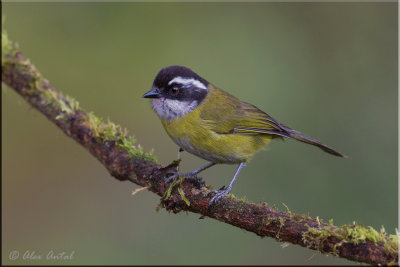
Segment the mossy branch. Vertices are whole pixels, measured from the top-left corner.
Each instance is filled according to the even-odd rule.
[[[315,250],[321,253],[327,253],[354,261],[378,265],[398,265],[398,235],[388,235],[382,228],[379,232],[370,227],[360,226],[355,224],[339,226],[335,226],[331,223],[324,223],[320,219],[307,216],[294,214],[289,211],[283,212],[270,207],[265,203],[255,204],[245,200],[238,199],[231,195],[222,198],[218,204],[213,206],[208,206],[211,196],[209,189],[201,180],[194,182],[186,180],[177,180],[172,188],[165,184],[163,178],[177,167],[177,161],[165,167],[158,164],[152,153],[144,152],[140,146],[135,144],[134,138],[127,135],[125,130],[111,122],[105,122],[92,113],[85,112],[74,99],[57,92],[21,52],[18,47],[9,40],[7,35],[3,30],[2,35],[2,81],[18,93],[30,104],[45,115],[48,119],[54,123],[67,135],[79,143],[92,153],[107,169],[111,175],[120,180],[127,180],[144,187],[162,197],[161,206],[175,213],[183,210],[201,214],[201,218],[210,217],[254,233],[262,237],[269,236],[279,241],[295,244]]]

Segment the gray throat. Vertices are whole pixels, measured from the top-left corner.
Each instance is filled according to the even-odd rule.
[[[198,106],[198,102],[195,100],[186,101],[170,99],[164,99],[155,99],[152,101],[152,105],[154,110],[160,118],[166,120],[170,121],[184,116],[192,111]]]

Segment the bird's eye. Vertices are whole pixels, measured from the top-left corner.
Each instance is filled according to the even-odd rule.
[[[176,87],[171,87],[169,90],[170,95],[174,96],[178,95],[179,91],[180,90]]]

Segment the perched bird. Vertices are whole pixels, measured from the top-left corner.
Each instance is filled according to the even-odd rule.
[[[152,98],[152,107],[160,119],[164,128],[170,137],[180,148],[208,161],[206,165],[189,173],[180,175],[186,178],[195,178],[198,173],[216,164],[239,164],[235,174],[228,187],[218,190],[212,190],[215,194],[210,201],[210,205],[216,202],[231,191],[233,184],[242,168],[257,151],[265,147],[274,138],[287,138],[296,140],[316,146],[328,153],[341,157],[347,156],[327,146],[319,141],[307,136],[284,125],[256,107],[237,98],[210,83],[187,67],[181,66],[170,66],[161,70],[156,76],[151,90],[143,95],[144,98]],[[168,182],[179,175],[177,173],[166,180]]]

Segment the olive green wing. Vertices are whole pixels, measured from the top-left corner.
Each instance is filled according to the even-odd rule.
[[[208,99],[207,104],[202,110],[200,117],[207,125],[209,129],[219,134],[238,134],[245,135],[270,134],[280,136],[284,136],[284,130],[281,126],[281,124],[270,116],[253,105],[242,101],[231,95],[215,87],[212,96]]]
[[[213,91],[211,96],[203,107],[200,114],[200,118],[208,128],[218,134],[258,135],[271,135],[271,137],[284,137],[297,140],[309,144],[316,146],[326,152],[339,157],[347,157],[347,156],[329,147],[321,142],[302,133],[294,130],[280,123],[264,112],[253,105],[242,101],[222,90],[212,86]]]

